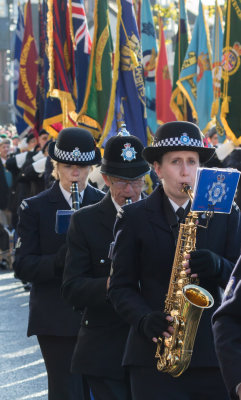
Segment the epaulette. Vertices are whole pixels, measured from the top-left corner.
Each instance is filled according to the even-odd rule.
[[[24,209],[28,208],[28,204],[24,199],[20,205],[20,207],[22,210],[26,210]]]
[[[233,275],[229,280],[225,290],[224,293],[222,302],[223,302],[232,298],[233,296],[234,291],[236,286],[236,279]]]
[[[240,210],[237,204],[235,203],[237,202],[233,202],[233,206],[234,208],[237,212],[240,211]]]
[[[22,238],[18,237],[15,248],[16,248],[16,249],[21,247],[22,243],[21,244],[21,239]]]
[[[124,211],[121,207],[117,214],[117,218],[122,218],[123,216]]]

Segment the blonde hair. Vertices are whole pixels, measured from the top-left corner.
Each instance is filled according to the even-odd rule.
[[[59,180],[58,164],[59,164],[58,162],[52,159],[51,160],[53,167],[52,175],[55,180]]]

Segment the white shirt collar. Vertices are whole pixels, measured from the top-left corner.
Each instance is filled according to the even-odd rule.
[[[60,182],[59,181],[59,186],[62,193],[65,199],[72,209],[72,199],[71,192],[68,191],[64,189]],[[83,202],[83,198],[85,189],[81,191],[80,194],[79,194]]]
[[[188,201],[187,199],[185,203],[180,206],[178,205],[172,200],[168,197],[169,200],[171,204],[174,209],[175,213],[177,211],[179,207],[181,207],[185,210],[190,200],[188,198]]]

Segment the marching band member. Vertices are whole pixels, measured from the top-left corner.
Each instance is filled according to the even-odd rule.
[[[126,373],[121,366],[121,362],[129,327],[115,312],[112,307],[107,301],[107,289],[109,284],[110,262],[108,256],[110,244],[113,240],[113,228],[117,212],[127,201],[136,202],[141,198],[144,182],[144,175],[149,172],[148,163],[142,158],[141,154],[143,147],[139,139],[134,136],[122,136],[118,135],[109,139],[106,143],[100,171],[109,190],[105,197],[98,203],[80,210],[72,216],[68,236],[68,248],[63,283],[63,294],[66,300],[77,309],[84,309],[84,313],[73,358],[72,369],[75,373],[83,374],[87,381],[96,400],[131,400],[129,382]]]
[[[60,292],[66,252],[66,235],[55,233],[56,211],[72,208],[72,200],[70,190],[72,182],[77,182],[83,206],[95,203],[102,199],[104,193],[90,186],[87,182],[91,166],[100,162],[100,151],[96,147],[92,135],[86,130],[78,128],[66,128],[59,133],[57,141],[49,144],[49,154],[54,162],[54,170],[56,181],[51,188],[42,192],[36,196],[23,201],[19,209],[18,237],[14,267],[16,275],[19,279],[33,283],[30,294],[30,310],[27,336],[36,335],[38,340],[45,363],[48,375],[48,400],[79,400],[84,399],[81,378],[77,374],[70,373],[70,365],[82,314],[73,312],[72,307],[67,304],[62,297]]]
[[[225,291],[223,302],[222,304],[213,316],[213,329],[216,351],[218,358],[225,383],[231,399],[235,400],[237,399],[241,400],[241,321],[241,256],[236,265]]]
[[[216,149],[204,147],[201,132],[195,124],[187,122],[171,122],[158,127],[153,146],[147,147],[143,153],[144,158],[153,165],[156,173],[162,183],[148,198],[127,207],[120,213],[114,229],[115,243],[113,254],[113,274],[110,281],[109,296],[116,310],[131,327],[124,355],[123,364],[129,367],[132,397],[133,400],[210,400],[214,398],[226,400],[227,397],[215,354],[211,325],[212,308],[204,311],[197,334],[190,366],[181,376],[174,378],[170,374],[157,371],[156,348],[157,337],[170,337],[174,331],[170,324],[173,318],[163,313],[165,300],[168,289],[175,251],[175,244],[178,234],[178,224],[188,213],[190,207],[189,196],[182,190],[183,184],[187,184],[193,188],[197,169],[201,163],[205,163],[213,154]],[[233,206],[230,214],[216,214],[211,218],[207,229],[197,228],[196,250],[186,256],[186,273],[200,280],[200,286],[212,294],[217,308],[221,300],[221,291],[226,285],[240,251],[240,240],[241,228],[240,213],[237,206]],[[205,215],[199,218],[199,225],[206,225]]]

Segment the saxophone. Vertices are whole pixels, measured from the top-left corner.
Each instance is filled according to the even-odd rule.
[[[213,306],[214,301],[210,293],[204,289],[198,286],[198,280],[186,275],[184,266],[185,260],[184,256],[192,251],[196,250],[196,235],[198,220],[198,212],[189,212],[184,224],[180,224],[180,227],[171,276],[168,291],[165,302],[165,307],[164,312],[172,316],[173,320],[172,325],[174,329],[173,335],[168,338],[158,337],[157,349],[155,357],[158,358],[157,367],[159,371],[170,373],[173,377],[179,377],[188,367],[191,359],[195,338],[198,326],[203,310]],[[183,189],[189,196],[193,201],[193,194],[191,188],[185,184]]]

